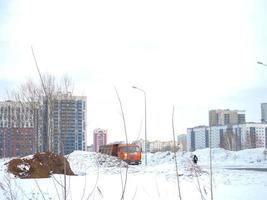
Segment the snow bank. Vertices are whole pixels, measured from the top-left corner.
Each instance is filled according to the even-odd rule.
[[[261,200],[265,200],[267,195],[267,172],[236,170],[223,169],[231,165],[248,167],[267,166],[264,158],[263,149],[250,149],[237,152],[228,151],[219,148],[217,149],[212,149],[212,154],[214,166],[213,182],[214,199],[219,200],[234,200],[238,199],[247,200],[257,199]],[[68,195],[67,199],[88,199],[105,200],[120,199],[122,192],[122,183],[124,183],[126,169],[125,163],[114,157],[91,152],[76,151],[66,156],[74,173],[79,176],[67,176],[68,190]],[[174,153],[170,152],[159,152],[157,153],[147,153],[148,165],[145,166],[144,157],[141,165],[129,166],[128,175],[128,181],[124,200],[130,199],[141,200],[145,199],[172,200],[178,198],[177,184],[177,180],[174,162]],[[4,164],[7,160],[0,159],[0,199],[6,199],[10,198],[9,187],[17,199],[61,199],[64,194],[61,186],[63,182],[63,175],[53,175],[53,177],[45,179],[17,179],[14,177],[10,177]],[[204,198],[209,200],[210,194],[209,183],[210,179],[207,167],[209,162],[209,149],[202,149],[192,153],[188,152],[184,153],[180,152],[176,154],[179,166],[179,174],[183,174],[180,178],[182,196],[183,200],[198,200],[202,199],[197,186],[197,179],[194,173],[186,168],[191,165],[191,155],[196,154],[199,158],[199,167],[204,172],[198,174],[198,178],[200,185],[203,190]]]
[[[264,148],[249,149],[238,151],[231,151],[220,148],[215,148],[213,149],[212,150],[212,161],[215,166],[219,166],[223,167],[230,166],[256,166],[258,167],[262,165],[263,166],[267,163],[267,159],[266,161],[263,151],[264,153]],[[199,165],[208,165],[209,161],[209,149],[201,149],[203,150],[198,150],[192,153],[198,155],[199,161]],[[189,156],[191,153],[186,153],[185,156]]]

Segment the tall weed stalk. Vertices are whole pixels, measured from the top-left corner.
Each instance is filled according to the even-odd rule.
[[[121,100],[118,92],[116,88],[117,87],[114,87],[116,92],[117,96],[120,106],[122,116],[124,128],[126,143],[128,149],[128,138],[126,126],[125,116],[124,113]],[[128,175],[128,163],[126,166],[125,179],[122,191],[121,200],[124,199],[126,187]],[[127,155],[128,157],[128,154]]]
[[[177,157],[177,153],[176,144],[175,135],[174,120],[174,107],[173,105],[172,118],[172,124],[173,140],[173,145],[174,157],[176,170],[177,186],[179,195],[179,199],[182,200],[181,193],[180,185],[179,174],[178,168]]]

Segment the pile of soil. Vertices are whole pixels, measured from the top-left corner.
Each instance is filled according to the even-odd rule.
[[[8,172],[13,174],[17,177],[22,178],[46,178],[50,177],[51,174],[64,174],[64,165],[65,164],[66,173],[65,174],[68,175],[75,175],[71,169],[68,161],[64,156],[49,152],[44,152],[42,153],[37,153],[31,158],[17,158],[12,160],[7,163],[7,166]]]

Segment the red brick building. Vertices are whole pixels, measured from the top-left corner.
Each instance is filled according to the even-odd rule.
[[[18,102],[10,101],[6,101],[4,102],[0,102],[0,158],[7,157],[16,157],[29,155],[33,154],[37,151],[38,143],[38,124],[36,119],[39,111],[35,108],[28,104],[23,104]]]

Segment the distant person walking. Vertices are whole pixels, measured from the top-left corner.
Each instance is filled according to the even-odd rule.
[[[192,159],[194,164],[197,164],[198,160],[198,157],[195,155],[194,154]]]

